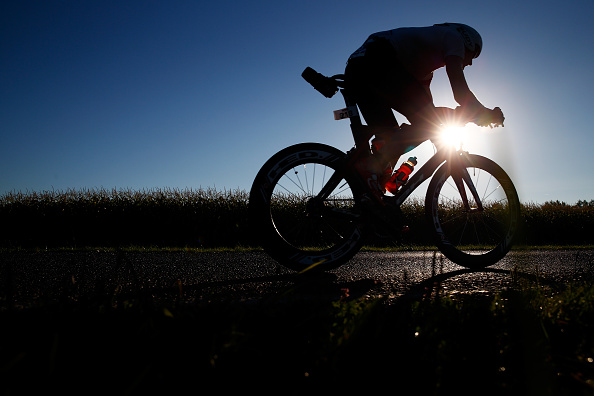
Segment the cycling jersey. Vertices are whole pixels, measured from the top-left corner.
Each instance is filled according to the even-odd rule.
[[[382,40],[387,40],[395,51],[399,63],[412,75],[419,81],[431,80],[433,71],[445,66],[445,57],[451,55],[464,58],[465,54],[464,40],[460,34],[450,28],[439,26],[400,28],[372,34],[359,49],[350,56],[349,60],[365,56],[367,48],[370,44]]]

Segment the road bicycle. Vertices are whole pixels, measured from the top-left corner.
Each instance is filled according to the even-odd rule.
[[[355,160],[370,153],[370,141],[375,133],[369,126],[362,124],[356,103],[348,89],[348,82],[342,74],[326,77],[307,67],[302,76],[327,98],[340,91],[347,107],[334,112],[336,119],[349,118],[355,146],[346,153],[328,145],[319,143],[301,143],[286,148],[275,154],[263,165],[254,180],[249,196],[249,217],[257,240],[269,255],[283,265],[296,271],[331,270],[349,261],[361,248],[371,234],[397,238],[406,221],[400,208],[407,198],[425,181],[430,179],[425,198],[425,215],[430,232],[438,249],[455,264],[470,268],[482,268],[495,264],[509,252],[519,223],[520,215],[520,204],[514,184],[506,172],[492,160],[430,139],[436,148],[436,153],[409,177],[396,193],[383,196],[385,206],[368,199],[370,191],[353,167]]]

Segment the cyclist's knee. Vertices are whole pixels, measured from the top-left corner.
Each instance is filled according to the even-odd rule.
[[[414,128],[418,130],[426,130],[435,128],[436,125],[439,125],[439,117],[437,109],[434,105],[424,107],[422,110],[421,110],[413,114],[409,117],[407,117]]]

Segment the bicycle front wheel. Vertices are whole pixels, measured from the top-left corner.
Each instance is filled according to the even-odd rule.
[[[358,186],[351,176],[342,172],[345,160],[345,153],[326,145],[314,143],[305,143],[289,147],[274,155],[260,170],[252,186],[249,204],[251,222],[259,244],[263,246],[267,253],[282,264],[300,272],[307,269],[328,270],[347,262],[362,246],[365,233],[358,207]]]
[[[520,204],[516,190],[510,178],[502,168],[493,161],[481,156],[465,154],[459,157],[470,178],[460,186],[456,184],[452,177],[450,164],[446,163],[440,167],[432,179],[428,188],[425,205],[426,216],[435,235],[437,247],[450,260],[460,265],[470,268],[482,268],[495,264],[509,252],[519,223],[520,215]],[[464,205],[460,188],[465,188],[465,194],[468,199],[469,206]],[[480,202],[475,199],[469,187],[469,181],[474,187]]]

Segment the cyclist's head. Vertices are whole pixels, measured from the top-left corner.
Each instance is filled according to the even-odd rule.
[[[437,24],[434,26],[443,26],[451,28],[455,30],[460,33],[464,40],[465,47],[469,52],[473,54],[472,59],[476,58],[479,56],[483,46],[482,39],[479,33],[473,28],[467,25],[458,23],[445,23],[441,24]]]

